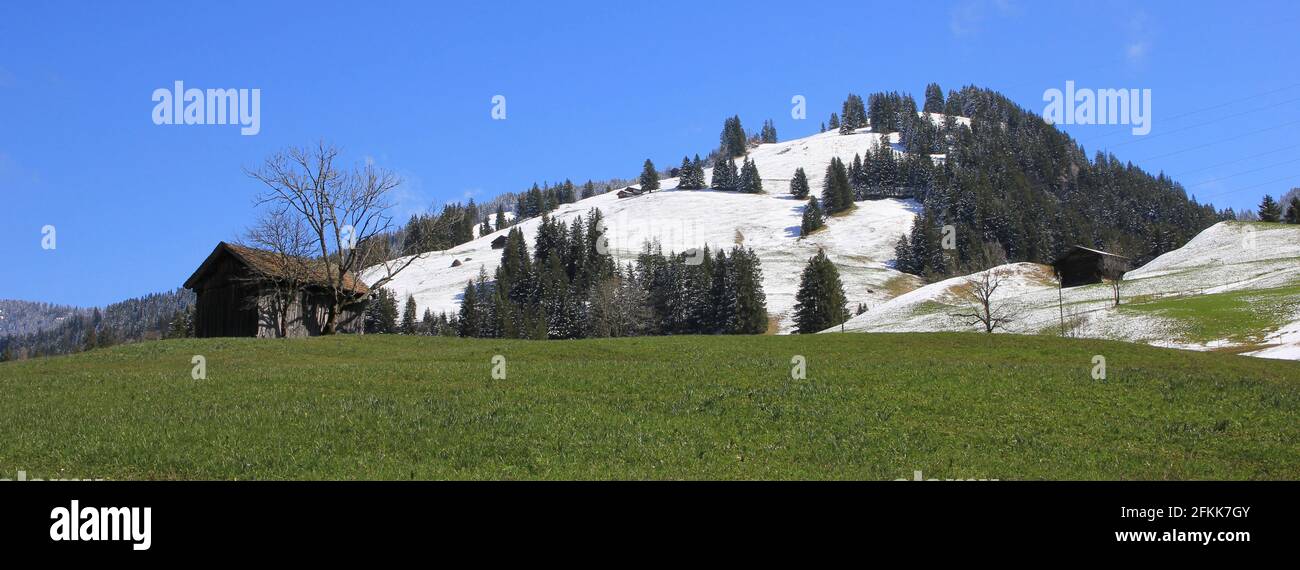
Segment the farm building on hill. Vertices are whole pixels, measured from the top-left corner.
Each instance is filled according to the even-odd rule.
[[[293,302],[285,304],[285,336],[295,337],[319,335],[326,320],[331,302],[325,264],[320,261],[285,257],[272,252],[221,242],[183,285],[196,293],[194,328],[196,337],[278,337],[280,316],[276,309],[286,281],[293,278],[303,286],[293,297]],[[353,275],[348,275],[343,283],[357,301],[346,306],[336,319],[336,331],[342,333],[363,333],[363,312],[369,296],[369,288]]]
[[[1051,264],[1061,282],[1061,287],[1066,288],[1109,281],[1119,281],[1128,269],[1129,259],[1122,256],[1081,246],[1074,246]]]
[[[1053,262],[1053,267],[1061,289],[1103,282],[1108,282],[1112,288],[1114,305],[1120,305],[1120,283],[1129,268],[1129,258],[1106,252],[1076,245]],[[1063,298],[1058,300],[1063,304]]]

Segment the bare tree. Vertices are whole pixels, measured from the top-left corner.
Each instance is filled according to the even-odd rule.
[[[310,233],[302,220],[283,209],[272,208],[265,211],[256,225],[248,229],[240,244],[248,247],[265,251],[264,262],[270,265],[269,271],[255,279],[261,285],[270,284],[269,310],[279,337],[288,337],[288,326],[289,312],[312,277],[312,267],[313,241]],[[260,319],[265,315],[262,307],[255,307]],[[257,297],[250,302],[257,304]]]
[[[249,176],[263,183],[267,187],[257,198],[257,203],[285,213],[304,225],[312,245],[313,255],[324,262],[323,277],[331,298],[321,334],[332,334],[336,331],[338,315],[357,298],[349,281],[364,269],[374,267],[372,288],[382,287],[420,257],[421,243],[404,246],[417,255],[395,259],[384,235],[392,230],[392,193],[402,182],[398,176],[369,162],[359,167],[348,168],[336,166],[341,151],[335,146],[322,141],[313,147],[292,147],[271,155],[259,169],[246,171]]]
[[[994,300],[996,292],[1006,281],[1006,276],[995,272],[996,268],[983,271],[970,282],[958,288],[958,295],[970,303],[969,311],[953,314],[949,316],[962,320],[966,326],[982,325],[986,333],[991,333],[1000,328],[1005,329],[1006,325],[1014,321],[1016,317],[1009,304]]]

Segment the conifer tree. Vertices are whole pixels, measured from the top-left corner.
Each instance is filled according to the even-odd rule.
[[[646,159],[644,163],[643,168],[639,181],[643,192],[651,192],[659,189],[659,178],[658,173],[650,159]]]
[[[861,97],[850,93],[842,105],[842,114],[839,118],[840,124],[839,130],[841,134],[852,134],[856,129],[867,126],[866,112]]]
[[[775,126],[770,118],[764,122],[760,135],[760,140],[762,143],[769,144],[778,142]]]
[[[735,304],[735,334],[763,334],[768,328],[768,317],[765,294],[762,288],[762,272],[757,255],[750,249],[742,249],[739,245],[732,248],[730,269],[734,272]]]
[[[923,111],[927,113],[944,113],[945,105],[943,91],[937,83],[929,83],[925,90],[925,98]]]
[[[827,126],[830,130],[834,130],[839,131],[841,127],[840,119],[836,113],[832,112]]]
[[[840,324],[848,319],[847,302],[837,268],[826,256],[823,250],[819,250],[817,254],[810,259],[802,274],[799,288],[796,295],[796,304],[794,311],[795,331],[800,334],[807,334],[819,332]]]
[[[736,330],[737,324],[737,292],[735,286],[735,272],[732,265],[734,260],[727,256],[725,250],[719,250],[712,264],[712,273],[708,295],[709,313],[709,319],[708,328],[705,332],[717,334],[729,334]]]
[[[720,156],[715,159],[712,173],[711,188],[721,190],[730,190],[734,188],[735,182],[731,173],[735,170],[734,164],[731,159]]]
[[[704,164],[697,152],[692,161],[692,186],[696,189],[702,189],[707,187],[704,174]]]
[[[419,333],[417,325],[417,310],[416,303],[412,295],[408,295],[403,312],[401,327],[401,334],[410,335],[414,335]]]
[[[725,120],[723,130],[720,136],[720,151],[723,157],[730,158],[745,155],[747,147],[747,138],[738,115]]]
[[[801,236],[806,236],[817,230],[824,226],[824,221],[825,215],[816,196],[812,196],[805,208],[802,216],[801,227]]]
[[[1292,197],[1286,206],[1285,217],[1284,219],[1287,224],[1300,224],[1300,195],[1292,196]]]
[[[462,298],[458,321],[459,327],[459,336],[464,337],[477,337],[479,333],[480,322],[479,305],[477,294],[477,289],[473,281],[468,281],[463,293]]]
[[[790,187],[790,194],[796,198],[801,199],[807,198],[810,192],[809,183],[805,172],[803,168],[799,166],[796,170],[791,180]]]
[[[1279,206],[1272,196],[1266,194],[1263,198],[1259,206],[1258,214],[1261,221],[1266,222],[1276,222],[1280,221],[1281,215],[1281,210]]]
[[[430,309],[426,308],[422,316],[419,327],[420,329],[420,334],[434,336],[438,336],[440,333],[438,320]]]
[[[755,163],[751,159],[745,158],[740,173],[740,179],[736,185],[738,191],[746,193],[763,193],[761,178]]]
[[[832,159],[828,166],[824,182],[822,195],[825,211],[829,215],[845,211],[853,207],[853,191],[849,182],[846,168],[840,159],[837,157]]]

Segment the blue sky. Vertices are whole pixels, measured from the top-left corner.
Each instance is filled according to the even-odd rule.
[[[0,297],[95,306],[179,286],[218,241],[235,239],[253,221],[256,184],[243,173],[275,150],[324,138],[342,145],[350,161],[373,160],[405,176],[398,219],[434,204],[519,190],[536,181],[634,176],[646,156],[663,166],[714,146],[724,118],[738,113],[748,129],[771,117],[783,139],[812,134],[850,91],[907,90],[919,98],[927,81],[951,88],[971,83],[1001,91],[1030,109],[1041,110],[1043,92],[1073,79],[1079,87],[1152,89],[1152,132],[1145,139],[1113,126],[1065,126],[1091,152],[1103,146],[1151,171],[1163,170],[1217,206],[1253,207],[1265,192],[1279,195],[1299,183],[1300,130],[1300,67],[1295,64],[1300,9],[1292,2],[1050,2],[970,0],[951,2],[857,2],[775,3],[624,2],[570,3],[290,2],[7,2],[0,6],[0,263]],[[242,137],[237,126],[154,125],[151,93],[178,80],[197,88],[260,88],[261,131]],[[793,95],[807,97],[808,120],[790,118]],[[492,96],[506,96],[507,121],[491,120]],[[57,228],[57,250],[41,249],[41,227]]]

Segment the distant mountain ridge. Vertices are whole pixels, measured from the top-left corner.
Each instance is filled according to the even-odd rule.
[[[0,335],[0,356],[12,359],[75,352],[88,347],[88,343],[96,347],[168,337],[174,327],[183,327],[194,302],[193,292],[179,288],[171,291],[151,294],[114,303],[102,308],[80,308],[25,301],[0,301],[7,333]]]
[[[84,309],[72,306],[18,300],[0,299],[0,336],[31,334],[55,328],[66,319],[80,314]]]

